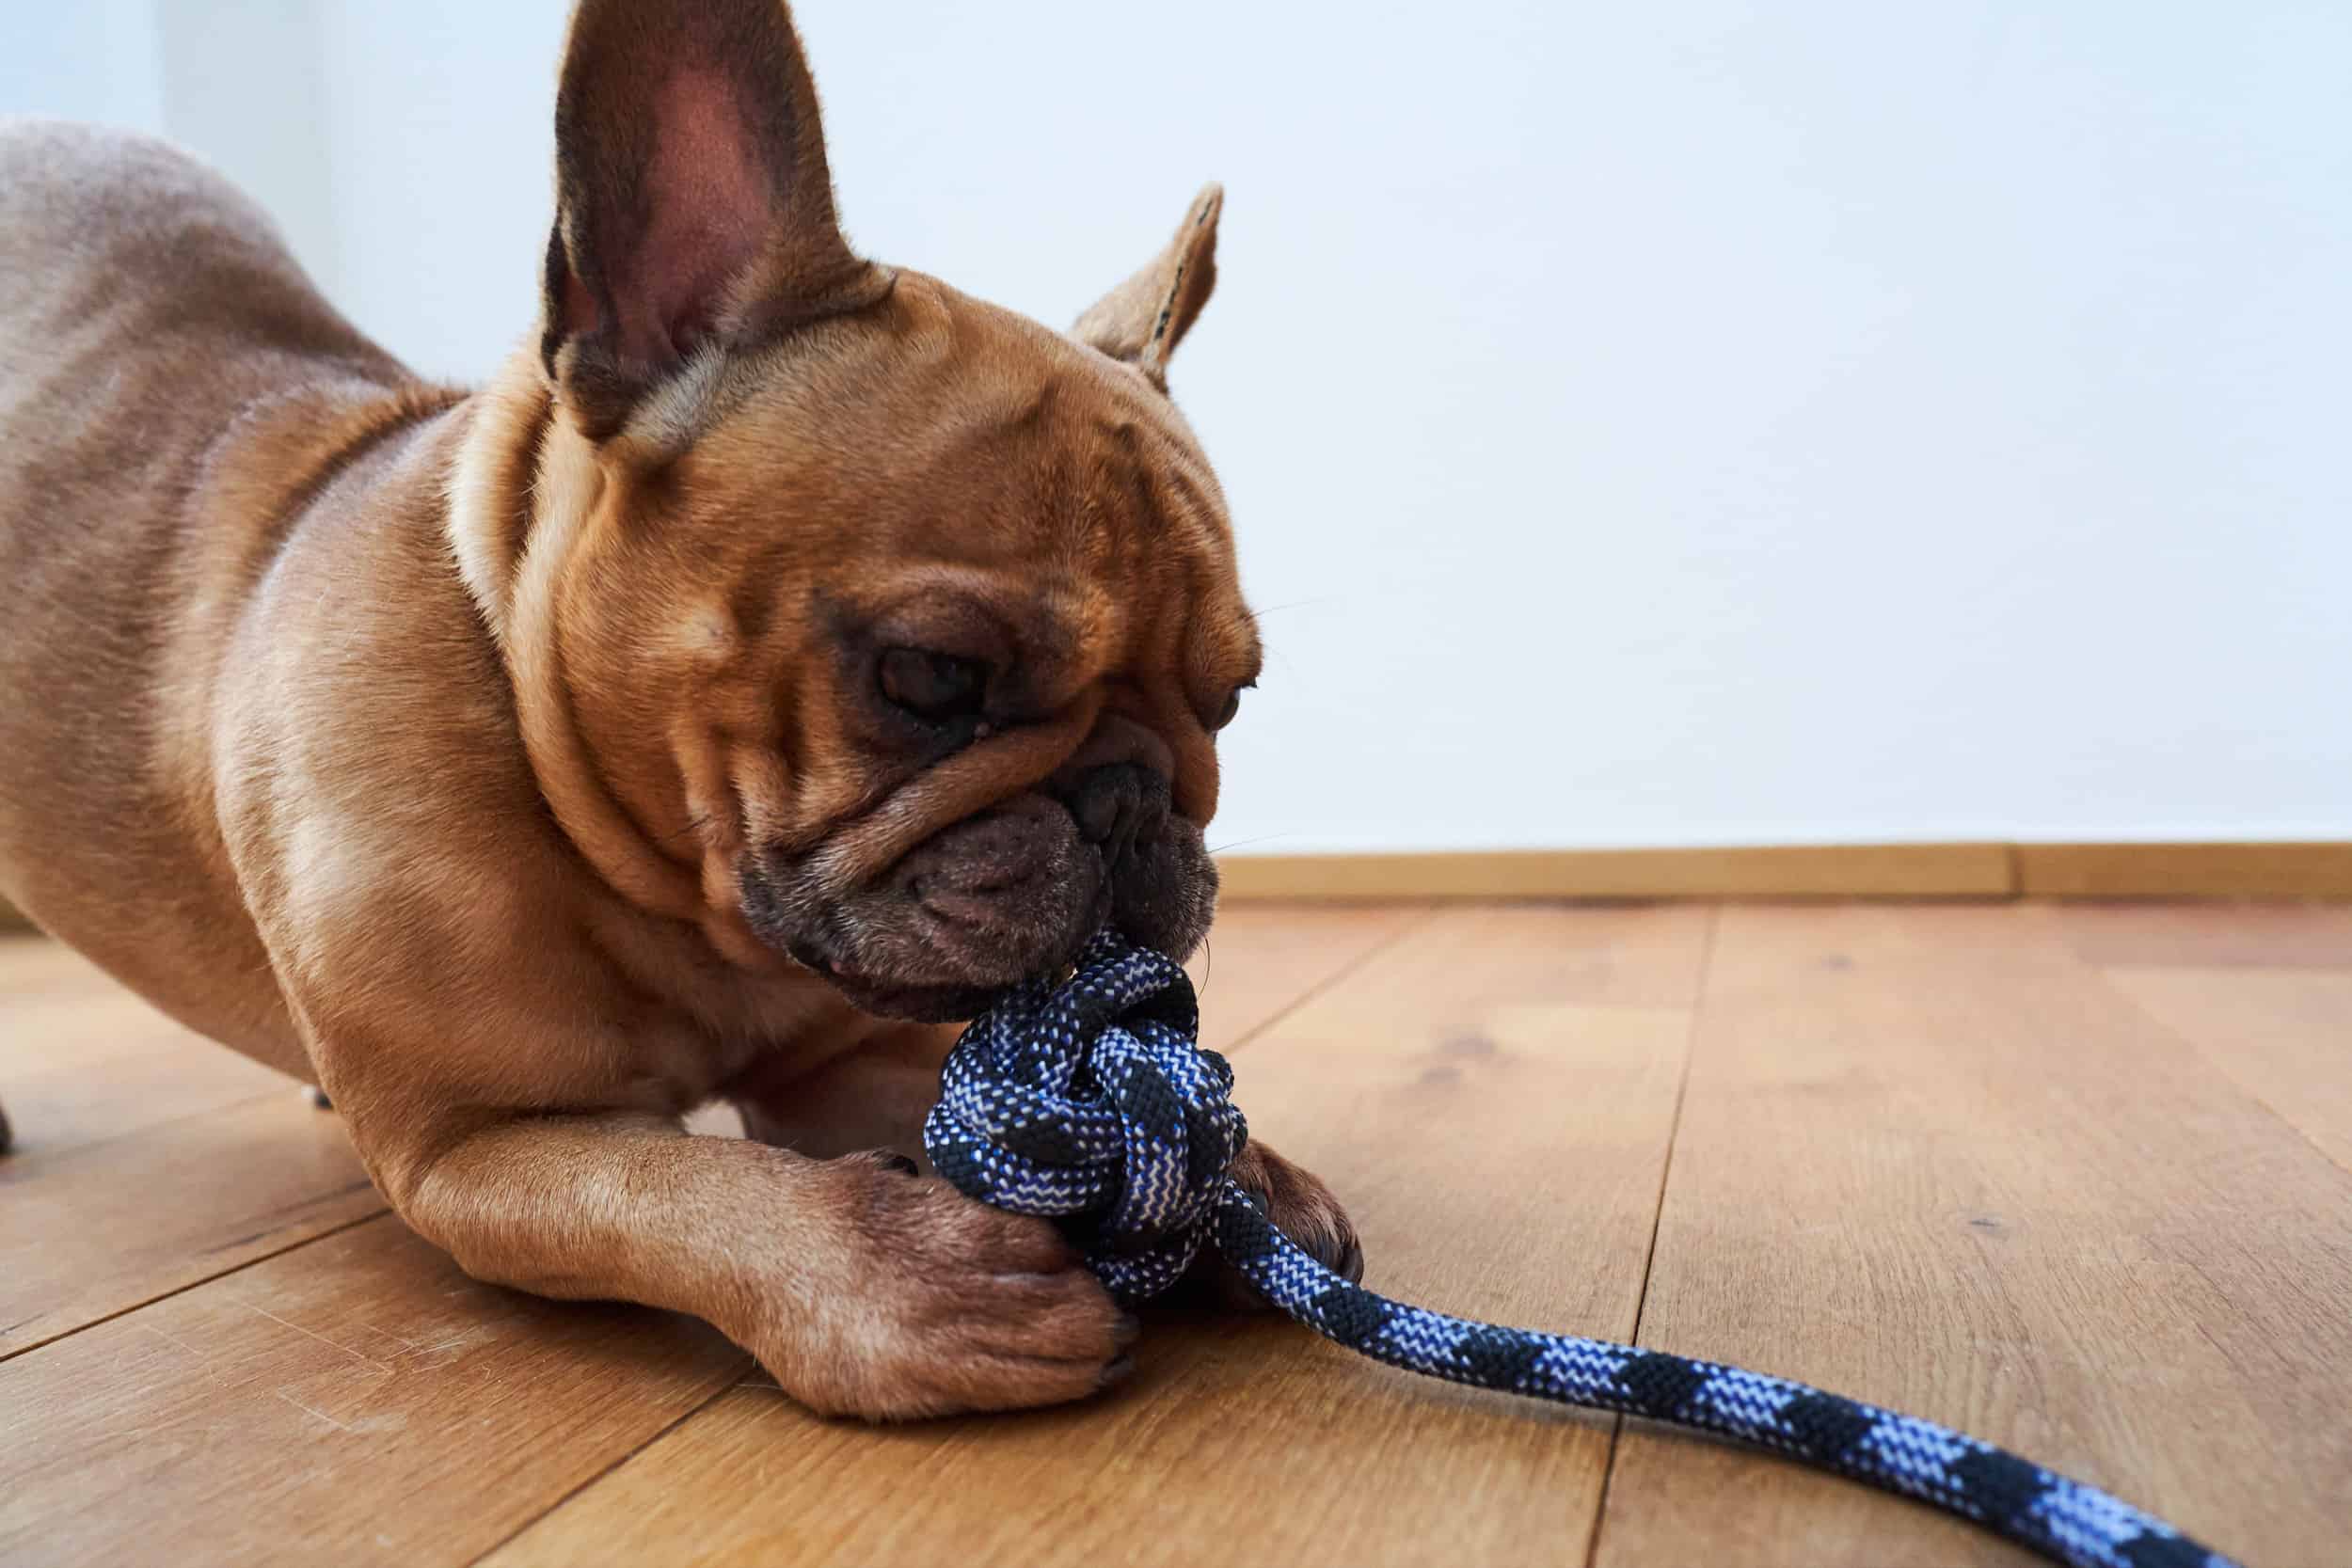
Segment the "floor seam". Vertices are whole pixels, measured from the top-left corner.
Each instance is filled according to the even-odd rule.
[[[16,1140],[9,1159],[27,1163],[24,1180],[42,1173],[30,1168],[29,1162],[37,1157],[48,1163],[46,1168],[79,1161],[90,1151],[109,1148],[129,1138],[149,1137],[196,1120],[244,1110],[285,1096],[292,1099],[302,1086],[290,1077],[284,1087],[271,1086],[212,1104],[203,1105],[153,1120],[60,1147],[25,1139],[25,1128],[38,1122],[27,1123],[21,1112],[16,1120]],[[228,1050],[200,1040],[197,1049]]]
[[[1639,1346],[1675,1151],[1678,1144],[1680,1126],[1708,985],[1711,973],[1723,907],[1720,903],[1710,907],[1692,990],[1684,1053],[1661,1173],[1629,1344]],[[1606,1514],[1626,1428],[1626,1417],[1618,1414],[1612,1418],[1607,1457],[1584,1560],[1584,1568],[1596,1568]]]
[[[364,1215],[348,1220],[247,1260],[195,1279],[26,1344],[0,1352],[0,1364],[32,1354],[184,1293],[283,1257],[391,1213],[389,1207],[380,1207]]]
[[[535,1527],[719,1402],[740,1384],[739,1368],[725,1382],[657,1430],[601,1466],[528,1517],[478,1554],[467,1560],[469,1568],[487,1560]]]
[[[1303,991],[1298,996],[1219,1049],[1222,1053],[1231,1054],[1264,1036],[1390,950],[1433,923],[1442,911],[1440,906],[1431,905],[1419,910],[1419,918],[1400,922],[1398,928],[1371,944]]]
[[[2077,959],[2082,969],[2106,993],[2156,1032],[2173,1041],[2248,1102],[2265,1115],[2295,1140],[2312,1150],[2320,1159],[2338,1170],[2352,1176],[2352,1166],[2271,1101],[2271,1096],[2246,1083],[2229,1069],[2219,1053],[2206,1046],[2194,1033],[2177,1027],[2134,996],[2108,974],[2109,967]]]

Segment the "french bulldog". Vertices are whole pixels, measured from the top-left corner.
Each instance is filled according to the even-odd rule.
[[[787,8],[776,0],[586,0],[571,18],[556,107],[555,201],[537,329],[479,391],[420,381],[323,301],[252,203],[158,142],[45,121],[0,132],[0,893],[179,1022],[323,1089],[392,1209],[476,1277],[557,1297],[626,1299],[707,1319],[815,1410],[882,1419],[1072,1401],[1120,1376],[1135,1330],[1050,1223],[977,1205],[919,1167],[920,1128],[952,1030],[1008,984],[1057,972],[1101,923],[1181,958],[1209,928],[1217,878],[1201,835],[1218,799],[1216,739],[1261,664],[1220,486],[1167,389],[1167,364],[1211,293],[1220,192],[1204,190],[1164,251],[1060,332],[855,253],[839,228],[816,94]],[[1237,1172],[1326,1262],[1361,1272],[1354,1231],[1322,1183],[1254,1143]],[[689,1135],[681,1115],[712,1099],[739,1106],[749,1138]]]

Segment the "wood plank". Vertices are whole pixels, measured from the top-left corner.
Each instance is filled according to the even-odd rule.
[[[0,1443],[0,1560],[61,1565],[191,1560],[264,1564],[464,1562],[739,1377],[748,1358],[692,1320],[617,1306],[554,1303],[469,1282],[445,1257],[386,1216],[0,1365],[0,1409],[8,1412],[8,1442]]]
[[[274,1095],[294,1099],[301,1092],[292,1079],[179,1030],[151,1030],[145,1035],[125,1031],[87,1049],[71,1065],[19,1071],[12,1065],[0,1073],[0,1106],[7,1107],[16,1127],[16,1156],[24,1161],[52,1159],[91,1144],[127,1136],[161,1123]]]
[[[2201,967],[2249,966],[2352,969],[2352,907],[2309,903],[2078,902],[2051,905],[2051,917],[2079,957],[2093,964]]]
[[[2352,1502],[2352,1437],[2336,1393],[2352,1350],[2352,1180],[2076,961],[2045,910],[1744,909],[1722,915],[1642,1320],[1644,1344],[1756,1367],[1955,1425],[2125,1496],[2250,1562],[2313,1563],[2340,1557]],[[1595,1561],[1601,1568],[1701,1560],[1769,1564],[2026,1563],[2022,1551],[1912,1504],[1786,1464],[1634,1426],[1621,1446]]]
[[[1134,1380],[1109,1400],[1052,1413],[880,1431],[817,1421],[768,1388],[737,1389],[495,1553],[497,1565],[652,1560],[771,1564],[918,1560],[1070,1564],[1263,1560],[1302,1564],[1581,1560],[1597,1502],[1611,1429],[1605,1420],[1438,1385],[1376,1367],[1274,1319],[1192,1318],[1155,1312]],[[1708,911],[1523,909],[1445,912],[1259,1037],[1239,1059],[1241,1101],[1268,1140],[1325,1175],[1346,1198],[1364,1233],[1372,1282],[1409,1298],[1529,1323],[1622,1335],[1630,1332],[1679,1077]]]
[[[2106,971],[2108,982],[2166,1027],[2193,1043],[2233,1085],[2298,1130],[2340,1166],[2352,1171],[2352,971],[2119,968]]]
[[[1338,907],[1267,902],[1222,909],[1206,944],[1187,966],[1199,994],[1202,1042],[1223,1052],[1235,1050],[1274,1019],[1362,963],[1429,917],[1429,906],[1416,904]]]
[[[13,1355],[113,1314],[236,1268],[375,1212],[384,1208],[334,1117],[315,1110],[289,1089],[152,1127],[137,1136],[96,1144],[50,1159],[15,1155],[0,1163],[0,1209],[9,1222],[0,1236],[0,1358]]]
[[[293,1081],[169,1022],[64,944],[36,940],[0,940],[0,1101],[14,1124],[17,1161],[44,1161],[76,1148],[189,1115],[277,1092],[295,1094]]]
[[[0,998],[11,1002],[26,997],[88,986],[92,976],[103,974],[70,947],[40,935],[0,937],[0,975],[6,975],[6,987],[0,989]]]
[[[2122,898],[2239,897],[2352,900],[2352,843],[2025,844],[2016,848],[2019,890],[2027,896]]]
[[[1495,900],[1538,898],[1692,898],[1802,896],[2002,897],[2014,891],[2009,847],[1992,843],[1968,844],[1544,850],[1312,855],[1237,855],[1219,859],[1226,898]]]

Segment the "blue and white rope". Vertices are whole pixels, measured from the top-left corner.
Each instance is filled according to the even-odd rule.
[[[2236,1568],[2228,1559],[2115,1497],[1947,1427],[1734,1367],[1595,1339],[1502,1327],[1392,1302],[1333,1273],[1281,1233],[1227,1171],[1248,1139],[1226,1059],[1197,1047],[1198,1017],[1190,982],[1178,964],[1106,932],[1092,940],[1067,983],[1020,986],[972,1025],[948,1059],[924,1139],[935,1169],[970,1196],[1002,1208],[1061,1221],[1114,1297],[1132,1304],[1172,1286],[1209,1241],[1277,1307],[1331,1339],[1395,1367],[1467,1385],[1634,1415],[1742,1440],[1931,1503],[2078,1568]]]

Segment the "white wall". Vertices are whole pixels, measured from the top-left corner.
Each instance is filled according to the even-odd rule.
[[[2352,837],[2352,468],[2345,440],[2352,298],[2352,7],[2258,0],[2232,7],[1657,0],[1642,7],[1463,0],[1443,8],[1200,0],[1188,7],[804,0],[799,12],[825,96],[845,215],[862,247],[1060,323],[1159,244],[1202,179],[1229,184],[1219,295],[1176,364],[1176,389],[1227,478],[1274,661],[1228,743],[1229,794],[1214,840],[1280,849],[2018,837]],[[246,83],[251,115],[327,151],[326,200],[215,125],[213,150],[331,215],[311,262],[359,321],[431,372],[478,374],[527,326],[548,200],[548,115],[561,8],[549,1],[310,4],[315,80]]]
[[[0,0],[0,115],[28,115],[92,119],[154,134],[164,123],[162,66],[157,17],[152,0]]]
[[[334,200],[340,172],[326,111],[342,87],[320,70],[321,8],[312,0],[161,0],[152,7],[158,22],[165,135],[226,171],[268,209],[309,274],[331,290],[340,280],[341,241]]]

